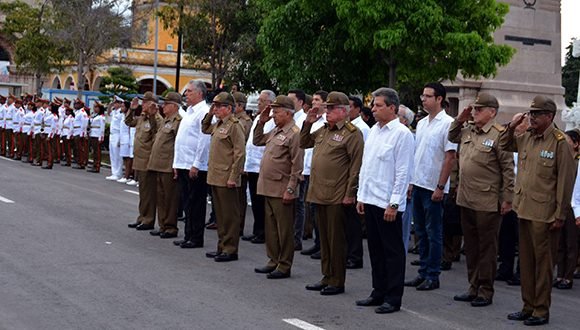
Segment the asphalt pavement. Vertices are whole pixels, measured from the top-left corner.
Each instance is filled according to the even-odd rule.
[[[239,261],[219,264],[205,257],[205,251],[216,250],[217,231],[206,231],[205,247],[200,249],[182,249],[173,245],[171,239],[165,240],[127,227],[137,216],[138,197],[136,188],[103,179],[111,173],[94,174],[57,165],[50,171],[0,157],[0,329],[313,329],[503,329],[526,328],[521,323],[507,320],[506,315],[521,308],[520,289],[497,282],[493,306],[475,308],[466,303],[454,302],[452,297],[468,288],[464,258],[441,276],[441,290],[421,292],[406,287],[402,312],[386,315],[375,314],[372,308],[356,307],[354,301],[368,296],[371,289],[370,264],[366,249],[364,269],[347,271],[346,293],[338,296],[322,296],[316,292],[306,291],[303,286],[321,279],[319,262],[296,253],[290,279],[270,280],[252,270],[266,264],[265,246],[240,241]],[[553,290],[550,329],[575,329],[579,323],[580,290],[578,286],[569,291]],[[250,232],[253,221],[249,206],[245,231]],[[406,279],[416,276],[416,268],[408,264]],[[306,249],[313,243],[311,239],[303,242]],[[407,264],[418,257],[410,253]]]

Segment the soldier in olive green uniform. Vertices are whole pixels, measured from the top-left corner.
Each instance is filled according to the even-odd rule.
[[[470,302],[473,307],[489,306],[492,302],[494,291],[493,285],[496,270],[498,241],[498,235],[502,216],[511,210],[513,194],[514,176],[514,167],[513,154],[502,150],[498,147],[500,134],[506,129],[494,121],[499,107],[497,99],[490,94],[480,93],[474,104],[464,109],[450,126],[448,140],[454,143],[459,143],[459,184],[457,192],[457,203],[461,208],[461,221],[464,237],[464,246],[470,286],[467,293],[455,296],[453,300]],[[473,111],[474,123],[466,124]]]
[[[321,266],[323,277],[320,282],[306,286],[306,290],[319,291],[323,295],[333,295],[343,293],[344,289],[346,270],[347,246],[345,231],[347,216],[344,206],[353,204],[357,193],[358,179],[364,145],[362,133],[354,125],[347,121],[349,106],[349,99],[345,94],[338,92],[330,92],[324,105],[327,109],[326,119],[327,123],[321,128],[310,134],[311,126],[319,117],[317,108],[311,108],[301,130],[300,148],[314,148],[311,169],[310,183],[307,194],[307,201],[315,205],[315,218],[319,226],[321,250]]]
[[[523,321],[527,325],[539,325],[548,323],[551,298],[551,290],[553,270],[551,243],[554,235],[563,224],[570,205],[574,173],[574,161],[564,133],[555,127],[553,120],[556,113],[556,106],[553,100],[544,96],[536,96],[532,102],[529,114],[530,129],[522,135],[514,136],[514,129],[528,116],[519,113],[500,137],[500,148],[518,153],[518,167],[513,206],[520,219],[519,226],[519,247],[522,299],[524,304],[522,310],[508,315],[508,319]]]
[[[204,118],[202,122],[202,133],[211,135],[207,180],[208,185],[211,185],[213,201],[218,221],[218,244],[217,251],[205,253],[207,257],[213,258],[217,262],[238,260],[238,249],[240,225],[240,210],[238,189],[241,184],[241,175],[245,159],[245,139],[244,130],[238,119],[233,114],[235,99],[228,92],[222,92],[215,97],[210,111]],[[218,121],[212,125],[212,119],[215,114]]]
[[[245,111],[247,100],[246,96],[240,92],[234,92],[232,95],[234,98],[236,104],[234,112],[234,116],[238,119],[244,130],[245,136],[245,142],[247,143],[250,133],[251,128],[253,123],[252,120]],[[245,220],[247,205],[247,194],[246,194],[248,183],[248,178],[247,173],[243,172],[242,171],[241,184],[238,190],[239,197],[240,201],[240,236],[243,236],[243,232],[245,225]]]
[[[266,108],[262,113],[254,131],[253,142],[256,146],[266,146],[260,165],[260,172],[257,185],[258,194],[265,196],[265,233],[267,254],[270,259],[265,267],[254,269],[258,273],[268,273],[267,278],[272,279],[286,278],[290,276],[294,253],[294,201],[298,196],[297,186],[302,177],[304,150],[300,148],[300,131],[293,120],[294,108],[294,101],[286,96],[281,95],[270,105],[273,109],[273,116],[276,127],[268,133],[264,135],[264,124],[270,120],[270,108]]]
[[[178,232],[177,223],[177,212],[179,200],[178,186],[176,180],[177,174],[172,168],[174,156],[174,148],[176,135],[182,118],[179,114],[178,111],[181,106],[181,94],[170,91],[167,95],[163,108],[163,113],[165,117],[158,129],[152,148],[151,155],[148,164],[148,172],[152,172],[156,180],[157,200],[157,212],[160,236],[162,238],[169,238],[176,237]]]
[[[143,98],[142,113],[136,118],[134,114],[139,105],[137,97],[132,100],[130,108],[125,117],[125,124],[130,127],[136,127],[134,146],[134,156],[133,169],[137,172],[139,180],[139,216],[136,222],[129,224],[129,228],[135,228],[138,230],[149,230],[154,229],[155,222],[156,202],[156,179],[153,172],[148,171],[148,165],[155,136],[158,130],[163,124],[163,119],[156,109],[157,98],[150,92],[146,92]],[[160,235],[157,230],[150,232],[154,235]]]

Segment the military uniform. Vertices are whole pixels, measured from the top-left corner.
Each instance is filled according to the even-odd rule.
[[[315,218],[319,226],[321,250],[321,268],[323,277],[320,283],[324,288],[318,286],[323,294],[331,292],[330,287],[339,291],[344,291],[344,287],[346,271],[347,245],[345,232],[346,228],[346,214],[345,207],[342,203],[344,197],[355,198],[357,193],[359,171],[361,166],[364,143],[362,133],[352,124],[345,120],[338,122],[332,127],[327,123],[317,131],[310,133],[312,124],[305,121],[301,130],[301,148],[310,148],[314,147],[312,160],[310,182],[307,194],[307,201],[315,204]],[[348,97],[341,93],[333,92],[328,95],[326,105],[349,105]]]
[[[41,155],[40,162],[42,163],[44,159],[47,159],[47,165],[42,168],[45,169],[52,169],[55,155],[53,154],[52,141],[56,132],[58,117],[47,109],[47,113],[44,117],[43,122],[43,130],[41,134],[42,143],[41,148]]]
[[[71,114],[66,115],[66,112],[65,114],[63,122],[61,129],[61,137],[63,141],[63,149],[64,157],[65,161],[60,165],[65,166],[71,166],[72,158],[72,150],[73,138],[72,134],[73,132],[74,116]]]
[[[472,304],[480,303],[484,305],[491,303],[494,292],[493,283],[496,275],[497,261],[498,237],[501,220],[500,210],[502,202],[512,202],[513,196],[514,174],[513,154],[502,150],[498,147],[500,134],[506,130],[492,119],[480,128],[472,124],[465,125],[456,119],[450,126],[448,140],[454,143],[459,143],[459,183],[457,193],[457,203],[461,208],[461,222],[464,238],[464,245],[470,286],[468,292],[468,297],[476,299]],[[475,108],[489,107],[498,109],[499,105],[496,98],[486,93],[481,93],[473,104]]]
[[[105,132],[105,116],[101,114],[98,114],[94,117],[93,117],[90,123],[90,143],[93,153],[92,160],[93,158],[93,166],[90,172],[98,173],[100,172],[101,160],[101,144],[104,140]]]
[[[231,114],[213,124],[211,123],[213,116],[211,110],[202,121],[202,133],[211,134],[211,138],[208,165],[207,183],[211,186],[213,202],[218,220],[218,241],[217,252],[207,254],[208,257],[215,257],[217,261],[225,261],[236,260],[238,251],[240,222],[240,210],[238,189],[228,187],[226,182],[231,181],[236,182],[236,187],[241,187],[241,175],[245,159],[245,135],[243,127],[235,116]],[[224,92],[217,95],[214,99],[214,103],[235,106],[234,98],[229,94]]]
[[[74,150],[74,154],[76,165],[74,168],[81,169],[85,169],[87,156],[88,151],[86,147],[86,135],[89,119],[89,118],[84,108],[82,108],[75,111],[73,126]]]
[[[5,113],[5,126],[4,124],[5,132],[5,145],[2,145],[2,151],[5,151],[6,156],[12,158],[14,157],[14,141],[13,118],[15,110],[15,107],[13,103],[7,103],[5,107],[6,108]]]
[[[294,201],[284,205],[283,198],[285,192],[296,198],[298,193],[298,185],[302,177],[304,150],[300,148],[300,139],[299,130],[293,119],[283,127],[277,127],[264,135],[264,123],[258,123],[253,133],[253,143],[257,146],[266,146],[260,165],[260,172],[257,185],[257,193],[265,197],[265,235],[267,256],[270,258],[266,266],[266,270],[277,271],[280,277],[290,276],[294,253]],[[287,109],[293,109],[293,101],[286,96],[278,96],[272,107],[283,107]]]
[[[5,148],[4,150],[5,142],[5,119],[6,107],[4,103],[6,99],[2,96],[0,94],[0,156],[4,156],[5,154]]]
[[[25,114],[23,118],[22,131],[22,144],[23,142],[22,149],[23,153],[22,162],[27,162],[32,160],[32,129],[34,113],[32,110],[26,109]]]
[[[13,116],[13,124],[14,138],[16,150],[13,159],[17,160],[21,160],[22,156],[23,146],[23,135],[22,130],[24,122],[24,118],[25,112],[21,106],[22,102],[20,100],[18,103],[18,107],[16,107]]]
[[[136,128],[134,143],[134,152],[133,169],[136,171],[139,178],[139,216],[137,221],[142,226],[137,229],[153,229],[155,224],[156,200],[157,191],[156,186],[156,178],[154,174],[148,170],[148,165],[151,153],[155,135],[159,127],[163,126],[163,119],[158,112],[153,116],[149,116],[142,114],[138,117],[134,117],[134,109],[129,109],[125,117],[124,121],[127,126]]]
[[[249,115],[245,112],[245,105],[247,102],[247,98],[243,93],[239,92],[234,92],[232,96],[234,97],[236,104],[244,104],[244,110],[234,113],[234,116],[238,119],[244,130],[245,137],[245,141],[247,144],[253,122]],[[244,230],[247,205],[247,196],[248,178],[248,174],[242,171],[241,185],[238,190],[239,197],[240,201],[240,236],[242,236]]]
[[[564,220],[570,206],[574,172],[573,174],[574,163],[571,151],[565,139],[565,135],[551,123],[541,135],[530,130],[520,136],[514,136],[514,127],[510,127],[501,135],[499,144],[502,149],[518,153],[517,179],[515,183],[513,207],[520,219],[519,226],[520,239],[519,244],[522,300],[524,304],[521,312],[510,314],[508,318],[516,320],[525,320],[526,323],[541,324],[546,323],[549,318],[553,265],[551,247],[551,241],[555,231],[549,230],[556,219]],[[532,103],[530,111],[549,111],[556,114],[555,104],[551,99],[538,95]]]
[[[156,179],[157,193],[157,213],[160,233],[166,233],[162,236],[176,236],[178,231],[177,222],[177,212],[179,200],[179,194],[177,182],[174,178],[173,170],[174,148],[175,140],[182,117],[177,113],[165,118],[161,124],[155,137],[150,156],[148,166],[148,171],[153,173]]]
[[[41,107],[34,113],[32,130],[33,130],[32,136],[33,144],[33,155],[31,158],[35,160],[30,162],[35,166],[41,166],[41,147],[42,143],[41,134],[43,130],[44,121],[45,113],[45,109]]]

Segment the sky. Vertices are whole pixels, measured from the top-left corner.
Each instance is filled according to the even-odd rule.
[[[580,0],[561,0],[561,15],[562,57],[562,65],[566,64],[565,63],[565,59],[566,49],[570,42],[573,37],[580,39],[580,20],[578,16],[580,12]]]

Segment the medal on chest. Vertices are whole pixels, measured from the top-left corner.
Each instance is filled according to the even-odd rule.
[[[277,139],[283,142],[284,141],[286,140],[286,136],[284,135],[277,135],[276,138]]]
[[[540,158],[547,159],[554,159],[554,152],[547,151],[545,150],[541,150],[540,154]]]
[[[228,127],[222,127],[218,129],[218,133],[221,134],[227,134],[228,130]]]
[[[340,134],[335,133],[332,138],[332,141],[341,142],[344,138],[344,136]]]
[[[145,122],[144,127],[146,129],[150,129],[151,127],[150,123],[149,122]]]
[[[487,139],[483,141],[482,144],[487,147],[493,147],[494,143],[494,140],[488,139]]]
[[[172,125],[170,122],[166,122],[168,123],[165,123],[164,127],[165,129],[169,129],[173,126]]]

